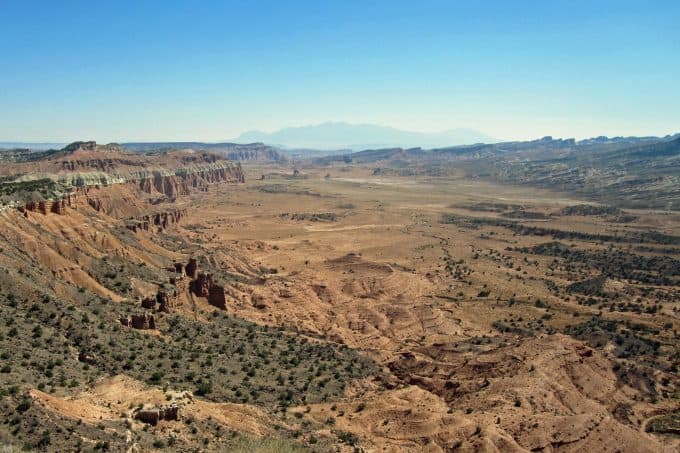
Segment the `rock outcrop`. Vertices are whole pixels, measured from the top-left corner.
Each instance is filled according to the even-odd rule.
[[[149,309],[155,309],[156,307],[158,294],[155,295],[142,298],[141,302],[141,306],[144,308]]]
[[[172,309],[181,305],[181,303],[179,300],[179,295],[177,291],[173,291],[172,293],[162,290],[157,292],[157,300],[159,304],[159,310],[163,312],[170,312]]]
[[[200,272],[195,280],[191,281],[190,289],[192,293],[199,297],[208,297],[210,289],[213,283],[212,278],[210,274],[204,272]]]
[[[186,217],[187,213],[187,209],[174,209],[176,210],[165,211],[133,218],[128,220],[125,227],[134,232],[142,231],[151,232],[160,232],[175,224],[179,223],[182,218]]]
[[[223,286],[219,285],[214,282],[211,274],[204,272],[199,272],[195,279],[191,281],[190,290],[193,294],[199,297],[203,297],[208,299],[208,303],[223,310],[226,309],[226,292]]]
[[[145,330],[151,330],[156,329],[155,319],[154,316],[146,313],[140,315],[131,315],[121,318],[120,321],[124,326],[136,329]]]
[[[155,309],[165,312],[169,312],[182,304],[181,294],[187,295],[192,294],[198,297],[206,298],[211,305],[224,310],[227,308],[227,299],[228,293],[224,286],[216,283],[210,273],[199,271],[196,259],[191,258],[186,265],[178,262],[173,264],[168,270],[175,273],[168,279],[169,283],[166,287],[159,289],[155,295],[146,297],[141,300],[141,307],[148,309]]]
[[[67,207],[75,207],[77,202],[81,197],[81,191],[74,191],[64,195],[57,199],[30,201],[21,206],[17,207],[20,212],[34,212],[46,215],[50,213],[59,214],[63,214]]]
[[[186,273],[187,276],[192,279],[195,279],[197,276],[198,267],[197,262],[195,258],[191,258],[187,264],[185,269]]]
[[[169,280],[170,285],[167,285],[163,288],[159,289],[155,295],[144,297],[141,301],[141,307],[148,309],[154,309],[163,312],[169,312],[173,309],[182,305],[181,295],[187,292],[189,282],[185,278],[181,278],[171,277]]]
[[[211,273],[199,272],[198,273],[195,260],[191,260],[187,268],[194,277],[190,284],[189,289],[195,296],[207,298],[209,304],[224,310],[227,302],[226,291],[224,287],[214,282]]]
[[[169,278],[169,284],[158,290],[155,295],[145,297],[141,301],[141,307],[148,309],[156,309],[162,312],[169,312],[173,309],[182,305],[181,295],[188,293],[191,281],[182,273],[176,273],[178,274]]]
[[[144,423],[155,426],[159,421],[163,420],[174,421],[179,419],[179,406],[173,404],[165,407],[144,408],[140,409],[134,414],[134,418]]]
[[[223,310],[226,310],[227,307],[226,292],[223,286],[213,284],[210,287],[208,297],[208,303],[214,306]]]

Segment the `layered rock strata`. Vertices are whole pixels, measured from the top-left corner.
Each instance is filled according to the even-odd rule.
[[[76,173],[64,175],[45,174],[33,175],[21,182],[31,182],[35,178],[53,181],[56,185],[51,196],[43,200],[26,202],[20,209],[31,212],[63,214],[65,207],[75,207],[81,200],[97,210],[101,210],[101,202],[95,198],[86,196],[90,187],[98,188],[120,184],[127,184],[140,191],[149,195],[157,193],[171,199],[190,194],[193,190],[204,191],[212,184],[221,182],[240,183],[245,181],[244,173],[240,165],[222,161],[212,163],[188,166],[176,169],[145,170],[123,174],[113,174],[102,172]]]

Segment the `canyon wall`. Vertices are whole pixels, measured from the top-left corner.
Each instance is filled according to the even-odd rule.
[[[163,195],[172,200],[180,196],[187,195],[196,190],[206,191],[210,185],[221,182],[242,183],[246,180],[241,165],[218,161],[211,163],[171,169],[145,170],[124,174],[112,174],[101,172],[77,173],[65,175],[39,175],[56,182],[64,190],[50,199],[35,201],[30,201],[19,207],[21,211],[37,212],[43,214],[62,214],[66,207],[74,207],[82,201],[98,211],[102,210],[102,201],[91,195],[89,189],[120,185],[127,185],[134,189],[150,195],[155,194]],[[137,219],[141,224],[135,228],[148,229],[151,225],[164,226],[169,223],[175,223],[184,213],[177,211],[171,211],[161,214],[154,214]],[[30,182],[29,178],[23,182]]]

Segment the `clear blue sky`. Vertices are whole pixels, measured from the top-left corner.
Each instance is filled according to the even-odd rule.
[[[2,1],[0,8],[0,141],[141,140],[227,140],[248,129],[273,130],[283,127],[333,121],[382,124],[415,131],[436,131],[460,127],[474,128],[502,139],[522,139],[550,135],[577,138],[596,135],[661,135],[680,131],[680,1],[416,1],[206,1],[82,1]]]

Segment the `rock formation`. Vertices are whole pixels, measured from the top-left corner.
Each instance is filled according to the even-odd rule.
[[[191,258],[187,264],[185,270],[186,270],[186,274],[189,278],[194,279],[195,279],[197,275],[197,271],[198,267],[197,262],[195,258]]]
[[[191,282],[190,289],[192,293],[199,297],[208,297],[210,289],[213,283],[210,273],[200,272],[197,278]]]
[[[214,284],[210,286],[208,297],[208,303],[214,306],[223,310],[226,310],[226,291],[222,286]]]
[[[134,414],[134,418],[142,422],[155,426],[159,421],[164,420],[173,421],[179,419],[179,406],[173,404],[164,407],[144,408],[140,409]]]
[[[181,302],[179,298],[179,291],[175,290],[171,292],[168,292],[164,290],[159,290],[157,294],[156,299],[159,305],[158,310],[164,312],[169,312],[173,309],[181,305]]]
[[[191,258],[185,266],[183,263],[174,263],[170,270],[176,273],[169,278],[169,288],[163,288],[158,290],[156,295],[143,298],[141,301],[141,307],[149,309],[158,309],[159,311],[168,312],[182,303],[179,295],[191,293],[198,297],[202,297],[207,299],[208,303],[218,308],[225,310],[227,305],[227,291],[223,286],[216,283],[210,273],[203,272],[199,272],[197,262],[195,258]]]
[[[141,300],[141,305],[143,308],[150,309],[155,309],[156,307],[158,294],[154,296],[146,297]]]
[[[63,214],[65,207],[74,207],[76,201],[84,201],[97,211],[103,210],[102,201],[92,197],[83,197],[91,187],[101,188],[118,185],[127,185],[129,189],[150,195],[162,195],[171,200],[195,191],[207,191],[210,185],[222,182],[237,183],[245,181],[244,174],[240,164],[231,162],[216,154],[203,152],[189,154],[177,151],[156,155],[142,155],[127,152],[117,144],[98,145],[94,142],[76,142],[58,151],[52,150],[44,153],[41,157],[30,162],[9,164],[0,169],[0,175],[12,175],[17,178],[8,181],[13,205],[29,212]]]
[[[155,297],[149,297],[142,300],[142,306],[146,308],[155,308],[156,302],[158,305],[158,310],[164,312],[169,312],[173,309],[182,305],[181,295],[188,293],[191,281],[183,274],[179,274],[169,278],[169,286],[158,291]]]
[[[146,313],[140,315],[131,315],[121,318],[120,321],[124,326],[143,330],[156,329],[156,326],[154,316]]]
[[[190,282],[190,290],[193,294],[199,297],[204,297],[208,299],[208,303],[221,309],[226,309],[226,292],[223,286],[219,285],[214,282],[211,274],[204,272],[199,272],[196,278]]]
[[[178,223],[183,218],[187,216],[187,209],[175,209],[137,217],[128,220],[125,227],[134,232],[142,231],[153,232],[160,232],[166,229],[170,226]]]
[[[50,213],[59,214],[64,214],[66,207],[74,207],[80,196],[77,190],[72,193],[69,193],[64,195],[58,199],[52,200],[48,200],[30,201],[17,208],[21,212],[36,212],[45,215]]]

